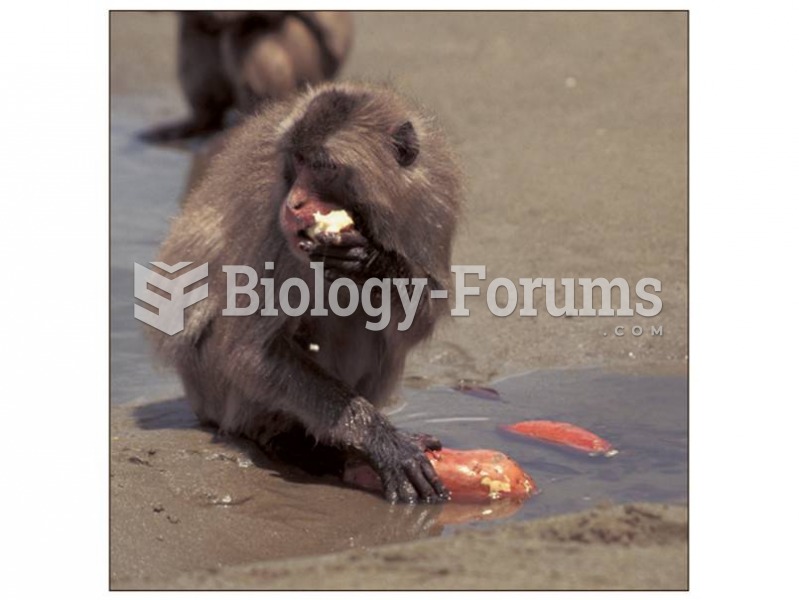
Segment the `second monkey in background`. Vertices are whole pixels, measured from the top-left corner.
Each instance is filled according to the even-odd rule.
[[[305,11],[278,12],[274,11],[191,11],[179,13],[180,25],[178,57],[180,83],[192,114],[185,120],[156,127],[143,133],[142,139],[152,142],[165,142],[184,139],[217,131],[223,127],[228,110],[232,108],[249,115],[260,102],[284,99],[304,83],[317,83],[331,78],[336,74],[347,55],[352,44],[353,24],[351,15],[345,12]]]

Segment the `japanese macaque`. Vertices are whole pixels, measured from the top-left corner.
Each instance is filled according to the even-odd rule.
[[[435,437],[398,431],[378,409],[386,404],[401,375],[409,349],[432,334],[437,319],[448,312],[448,300],[431,297],[431,290],[448,291],[451,251],[461,196],[460,174],[439,128],[387,87],[327,83],[286,102],[271,104],[236,128],[187,200],[163,245],[159,260],[171,265],[184,261],[208,264],[209,297],[185,309],[184,330],[172,337],[154,332],[159,352],[176,367],[192,406],[202,421],[216,425],[222,432],[253,438],[269,451],[312,472],[342,471],[346,460],[368,461],[380,476],[385,496],[391,502],[443,501],[449,496],[423,451],[441,448]],[[290,277],[304,280],[313,299],[322,290],[326,299],[336,278],[346,276],[363,289],[372,278],[426,278],[421,298],[410,328],[397,327],[406,317],[397,287],[372,288],[372,297],[388,295],[393,308],[388,326],[378,332],[365,327],[369,318],[361,301],[350,316],[312,314],[264,316],[260,310],[246,316],[223,316],[229,290],[224,265],[246,265],[274,283],[273,294],[263,285],[254,285],[250,295],[237,293],[235,306],[265,308]],[[340,288],[339,306],[349,306],[349,291]],[[290,306],[298,306],[299,288],[291,287]],[[324,263],[324,278],[310,263]]]
[[[352,42],[353,26],[351,14],[342,12],[190,11],[180,13],[179,54],[179,76],[182,89],[191,109],[191,116],[186,120],[166,125],[144,132],[141,136],[145,141],[166,142],[211,133],[223,127],[228,110],[234,108],[244,114],[250,114],[260,102],[286,99],[304,83],[318,83],[333,77],[346,57]]]

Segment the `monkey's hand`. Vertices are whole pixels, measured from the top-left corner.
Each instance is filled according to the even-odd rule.
[[[408,439],[416,444],[423,452],[430,451],[440,451],[442,448],[442,442],[437,438],[428,434],[420,433],[412,433],[407,435]]]
[[[291,367],[295,377],[283,377],[272,390],[270,412],[279,411],[296,420],[306,432],[323,445],[332,446],[352,456],[366,460],[380,477],[385,497],[392,502],[441,502],[449,499],[449,493],[422,449],[431,445],[432,440],[422,443],[397,429],[365,398],[358,395],[344,383],[333,377],[311,358],[303,347],[292,338],[279,336],[264,349],[269,361],[283,365],[284,369]],[[261,389],[262,380],[259,372],[252,382],[253,389]]]
[[[444,485],[424,452],[425,442],[420,442],[425,436],[414,436],[395,431],[393,435],[386,436],[367,450],[367,458],[381,478],[385,498],[392,503],[399,501],[407,503],[423,502],[429,503],[443,502],[449,499],[450,493]],[[427,440],[437,442],[434,438],[427,436]]]
[[[400,278],[409,276],[409,270],[405,260],[397,253],[380,248],[355,230],[334,234],[322,234],[311,240],[302,241],[300,248],[306,252],[312,262],[323,262],[325,266],[325,277],[331,281],[341,277],[348,277],[360,285],[372,278]]]

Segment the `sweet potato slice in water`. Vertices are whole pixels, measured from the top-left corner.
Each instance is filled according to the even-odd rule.
[[[512,425],[500,426],[503,430],[542,441],[561,445],[593,455],[612,456],[618,453],[608,441],[589,431],[569,423],[544,420],[532,420],[517,423]]]

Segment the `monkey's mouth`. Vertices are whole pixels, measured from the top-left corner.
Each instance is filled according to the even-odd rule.
[[[292,251],[300,257],[306,257],[308,249],[312,244],[337,245],[362,237],[356,227],[357,217],[339,206],[319,200],[314,198],[298,207],[292,207],[288,202],[284,202],[281,212],[281,229]]]

